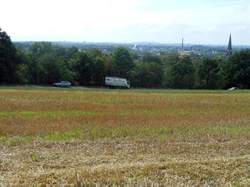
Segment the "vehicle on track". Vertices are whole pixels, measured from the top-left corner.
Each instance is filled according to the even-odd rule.
[[[129,89],[130,87],[130,81],[128,81],[128,80],[124,78],[114,77],[105,77],[105,85],[111,88],[125,88]]]
[[[71,82],[67,81],[63,81],[59,82],[53,83],[53,86],[58,87],[71,87]]]

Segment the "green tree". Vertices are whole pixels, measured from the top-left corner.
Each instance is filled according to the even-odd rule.
[[[134,66],[133,60],[129,52],[126,48],[119,48],[115,50],[114,54],[115,72],[116,72],[115,75],[116,76],[127,78],[131,77],[130,76],[130,71]]]
[[[61,47],[55,46],[48,42],[37,42],[32,45],[31,50],[31,62],[29,63],[30,81],[31,83],[36,84],[51,84],[58,81],[64,80],[73,81],[73,72],[71,71],[69,61],[70,63],[70,58],[68,57],[67,50]]]
[[[143,57],[143,62],[148,62],[152,63],[153,62],[157,63],[161,63],[161,58],[158,56],[152,53],[146,52]]]
[[[163,68],[162,66],[163,70],[163,74],[162,87],[167,88],[173,87],[172,86],[173,84],[171,83],[173,82],[172,79],[171,70],[173,65],[177,63],[179,60],[179,54],[174,52],[170,52],[172,53],[165,53],[161,54],[161,58],[160,56],[162,62]]]
[[[206,58],[199,63],[198,68],[198,87],[200,88],[213,89],[220,88],[222,80],[223,79],[219,63],[216,59],[210,59]]]
[[[90,83],[91,85],[100,86],[104,85],[104,81],[106,73],[105,68],[105,56],[101,51],[96,49],[92,49],[87,52],[88,55],[91,59],[91,72],[91,78]]]
[[[91,58],[90,58],[86,52],[80,52],[77,57],[73,61],[72,66],[73,70],[75,73],[75,80],[81,85],[90,85],[92,73],[93,73],[93,62]]]
[[[16,72],[19,61],[18,61],[16,49],[7,33],[1,30],[1,27],[0,29],[0,84],[12,84],[17,82],[17,74]]]
[[[189,57],[181,57],[178,62],[173,64],[168,71],[170,77],[169,82],[169,87],[183,89],[181,88],[189,89],[194,87],[195,75],[195,70],[191,60]]]
[[[160,57],[162,62],[165,67],[171,65],[172,65],[178,62],[179,60],[179,54],[177,53],[172,52],[170,53],[160,55],[162,56]]]
[[[236,53],[232,56],[224,67],[224,69],[226,73],[226,77],[228,84],[227,86],[236,86],[242,88],[250,88],[250,50],[244,50]]]
[[[133,69],[131,73],[132,75],[132,82],[133,86],[139,87],[154,88],[160,87],[162,82],[163,72],[162,67],[159,63],[153,62],[150,63],[146,62],[137,62],[134,69]]]
[[[17,75],[17,83],[20,84],[30,84],[31,82],[30,83],[29,65],[31,61],[30,56],[31,55],[26,55],[22,50],[18,49],[17,50],[17,55],[20,62],[19,63],[17,67],[16,73]]]

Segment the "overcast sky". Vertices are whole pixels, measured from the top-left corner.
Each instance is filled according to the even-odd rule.
[[[250,44],[250,0],[0,0],[0,27],[8,33],[14,41],[66,41],[109,42],[139,42],[143,41],[148,42],[175,43],[180,43],[183,36],[187,43],[200,44],[227,44],[230,32],[232,35],[234,44]]]

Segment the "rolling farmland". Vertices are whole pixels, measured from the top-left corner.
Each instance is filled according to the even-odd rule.
[[[250,182],[250,92],[246,91],[229,92],[225,91],[192,91],[138,90],[60,89],[24,88],[0,88],[0,186],[4,185],[43,186],[47,185],[56,186],[64,185],[89,186],[189,186],[248,186]]]

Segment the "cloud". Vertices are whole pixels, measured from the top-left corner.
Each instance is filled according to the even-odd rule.
[[[0,21],[1,27],[9,33],[14,40],[60,40],[83,41],[111,41],[120,42],[139,41],[176,42],[183,36],[192,43],[223,43],[231,31],[236,37],[236,43],[250,43],[249,34],[249,22],[247,18],[250,16],[250,6],[247,0],[213,0],[209,1],[197,0],[112,0],[32,0],[0,0],[1,5],[0,14]]]

